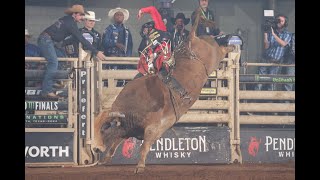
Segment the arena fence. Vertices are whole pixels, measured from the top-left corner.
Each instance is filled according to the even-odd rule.
[[[79,58],[59,58],[59,60],[70,63],[68,67],[58,72],[56,78],[65,82],[67,88],[56,92],[65,97],[54,101],[45,100],[39,96],[41,89],[34,87],[29,87],[26,83],[26,145],[25,152],[26,166],[47,166],[68,165],[77,166],[94,164],[96,158],[93,153],[91,144],[94,139],[94,119],[102,110],[110,108],[113,102],[125,84],[133,79],[137,72],[133,67],[138,63],[138,57],[110,57],[105,61],[93,61],[88,54],[80,48]],[[241,125],[294,125],[294,115],[285,114],[279,115],[281,113],[295,113],[294,102],[295,98],[294,91],[260,91],[246,90],[246,88],[239,89],[242,85],[254,82],[267,83],[281,83],[289,81],[278,82],[272,79],[277,77],[239,74],[240,47],[238,45],[236,50],[230,53],[221,63],[219,69],[213,72],[202,90],[199,98],[187,113],[182,116],[176,127],[169,130],[164,136],[174,136],[187,132],[191,134],[207,132],[207,137],[223,135],[215,147],[213,142],[210,146],[214,150],[225,151],[225,155],[215,154],[211,156],[208,152],[196,161],[191,163],[222,163],[243,162],[242,150],[251,147],[244,147],[240,135]],[[26,70],[26,82],[39,80],[42,75],[43,71],[39,70]],[[114,164],[136,163],[135,159],[119,160],[120,156],[116,152]],[[45,62],[44,58],[25,57],[26,62]],[[225,141],[227,137],[227,147],[221,149],[221,140]],[[178,160],[173,158],[174,161],[164,160],[159,163],[174,163]],[[146,163],[158,163],[160,159],[156,161],[151,158]],[[135,140],[131,139],[123,143],[140,143]],[[291,83],[294,83],[294,77],[284,76],[285,80],[291,78]],[[248,62],[247,66],[262,65]],[[203,136],[197,135],[200,143]],[[131,67],[131,69],[121,69],[120,67]],[[180,163],[190,163],[182,159]],[[201,153],[195,153],[194,156],[201,156]],[[49,116],[55,120],[49,122]],[[164,138],[164,142],[173,140]],[[191,132],[189,126],[195,127]],[[38,108],[42,102],[42,109]],[[36,118],[43,118],[36,122]],[[171,156],[174,156],[176,152],[172,152]],[[220,156],[221,160],[214,160]],[[202,130],[198,131],[200,126]],[[204,123],[206,128],[203,128]]]

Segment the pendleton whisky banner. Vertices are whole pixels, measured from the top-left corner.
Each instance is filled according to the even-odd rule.
[[[207,126],[197,127],[175,126],[165,132],[161,138],[156,141],[152,146],[146,160],[146,164],[193,164],[230,163],[231,159],[230,140],[230,131],[228,127],[219,127]],[[128,138],[120,144],[112,160],[111,164],[136,164],[138,161],[140,156],[139,151],[142,141],[135,138]]]

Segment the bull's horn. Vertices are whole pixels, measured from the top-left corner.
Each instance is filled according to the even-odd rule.
[[[118,117],[125,118],[125,114],[118,112],[110,112],[109,115],[109,117]]]

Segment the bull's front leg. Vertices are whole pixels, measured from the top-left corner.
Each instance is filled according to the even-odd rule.
[[[106,164],[110,163],[111,160],[115,153],[115,151],[116,151],[118,147],[124,139],[123,138],[119,138],[115,140],[114,141],[111,146],[110,148],[105,155],[105,156],[102,162],[98,164]]]

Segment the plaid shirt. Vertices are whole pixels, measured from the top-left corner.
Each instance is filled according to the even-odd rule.
[[[266,58],[269,60],[272,59],[278,61],[280,61],[283,57],[285,53],[287,46],[283,47],[280,45],[272,35],[271,31],[269,34],[268,32],[268,40],[270,44],[269,48],[265,51]],[[285,30],[282,31],[277,34],[279,38],[283,40],[283,41],[290,42],[292,35],[292,34]]]

